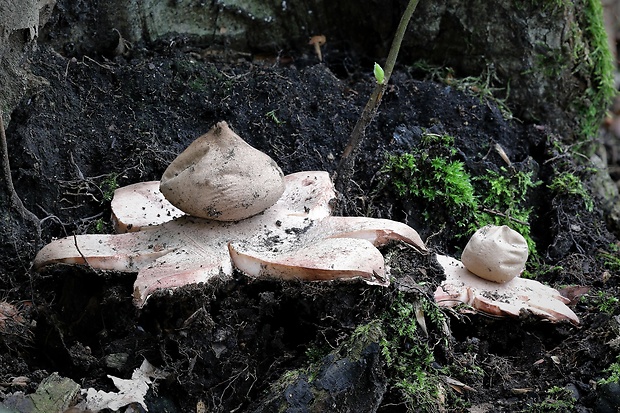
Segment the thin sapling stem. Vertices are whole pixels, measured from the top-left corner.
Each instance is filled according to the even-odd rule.
[[[340,161],[334,181],[336,188],[346,201],[350,188],[351,181],[355,168],[355,161],[361,146],[365,137],[365,130],[375,116],[395,65],[396,60],[409,22],[420,0],[410,0],[408,5],[402,16],[390,49],[384,69],[382,70],[378,64],[375,64],[374,72],[377,83],[356,124],[351,134]]]

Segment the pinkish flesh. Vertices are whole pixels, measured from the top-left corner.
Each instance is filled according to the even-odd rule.
[[[153,192],[155,184],[147,183],[126,191],[117,191],[116,205],[130,206],[113,210],[120,229],[141,228],[137,232],[115,235],[81,235],[54,241],[43,248],[35,258],[34,267],[39,270],[56,263],[88,265],[94,268],[138,273],[135,284],[134,299],[137,306],[141,306],[154,291],[207,281],[216,277],[229,277],[232,273],[231,253],[242,271],[249,275],[314,280],[360,277],[372,284],[387,285],[383,257],[373,245],[383,245],[390,240],[400,240],[422,251],[426,249],[418,234],[408,226],[394,221],[354,217],[331,217],[330,201],[336,196],[327,173],[310,171],[285,176],[285,192],[275,204],[260,214],[238,222],[220,222],[186,216],[160,223],[162,209],[166,212],[170,208]]]

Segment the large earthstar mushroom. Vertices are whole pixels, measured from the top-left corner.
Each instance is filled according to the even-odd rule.
[[[405,224],[385,219],[331,216],[331,201],[336,196],[328,172],[316,171],[299,172],[281,178],[279,169],[270,158],[250,147],[221,122],[191,145],[174,161],[165,173],[161,183],[156,181],[135,184],[116,190],[112,204],[114,225],[118,232],[133,231],[116,235],[80,235],[53,241],[42,249],[35,258],[34,268],[40,271],[53,264],[87,265],[99,269],[138,273],[134,288],[134,303],[140,308],[153,292],[208,281],[217,278],[230,278],[235,267],[248,276],[306,280],[329,280],[359,278],[370,284],[388,286],[389,280],[383,257],[376,247],[391,241],[403,242],[421,251],[427,251],[417,232]]]

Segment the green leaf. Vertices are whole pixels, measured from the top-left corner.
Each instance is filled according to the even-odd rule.
[[[384,71],[381,66],[377,63],[375,61],[374,65],[374,69],[373,70],[375,78],[378,84],[383,84],[385,79],[385,76]]]

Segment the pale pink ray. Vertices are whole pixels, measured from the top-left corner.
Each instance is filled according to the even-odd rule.
[[[298,247],[290,252],[266,251],[258,252],[244,248],[244,244],[229,244],[229,251],[235,267],[247,274],[254,277],[266,276],[284,279],[319,280],[348,279],[362,277],[367,283],[385,286],[390,284],[386,277],[383,256],[371,243],[365,240],[349,238],[329,238]]]

